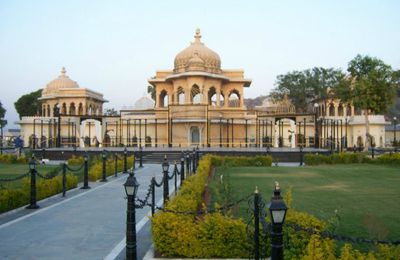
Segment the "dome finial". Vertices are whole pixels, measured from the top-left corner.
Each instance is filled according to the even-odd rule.
[[[62,67],[61,71],[61,75],[65,76],[66,72],[66,71],[65,67]]]
[[[197,28],[195,32],[195,37],[194,35],[195,41],[196,42],[200,42],[201,35],[200,30],[200,28]]]

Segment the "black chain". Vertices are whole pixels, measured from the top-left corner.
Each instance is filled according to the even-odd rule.
[[[156,179],[154,177],[154,185],[157,187],[161,187],[163,184],[164,178],[161,178],[163,179],[159,182],[161,183],[157,183]]]
[[[85,164],[80,165],[82,166],[78,166],[80,167],[76,169],[70,168],[67,164],[66,167],[69,171],[75,172],[78,172],[82,170]]]
[[[145,206],[149,206],[148,200],[149,200],[151,193],[152,189],[152,185],[150,183],[146,196],[145,195],[145,199],[142,200],[138,198],[136,198],[136,201],[140,203],[141,204],[136,204],[135,202],[135,208],[139,208],[141,209],[145,207]],[[150,205],[151,207],[151,204]]]
[[[0,179],[0,182],[10,182],[14,181],[19,180],[29,175],[30,173],[30,171],[26,173],[16,177],[10,178],[8,178]]]
[[[168,180],[170,180],[174,178],[175,174],[175,169],[173,172],[172,170],[172,174],[171,177],[168,173],[167,176],[168,174]]]
[[[37,170],[36,173],[39,177],[40,177],[44,179],[49,180],[54,178],[59,175],[60,171],[56,174],[48,176],[40,174]]]

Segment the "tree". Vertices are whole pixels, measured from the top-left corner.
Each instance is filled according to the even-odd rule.
[[[113,108],[108,108],[104,111],[103,115],[108,116],[119,116],[119,115],[118,111]]]
[[[33,116],[37,114],[40,110],[40,103],[37,99],[41,96],[42,90],[43,89],[39,89],[39,90],[24,95],[19,98],[14,104],[15,108],[19,115],[20,119],[24,116]]]
[[[349,62],[347,70],[349,74],[341,83],[336,90],[338,97],[345,102],[351,102],[354,106],[363,110],[365,118],[366,136],[366,144],[364,148],[366,151],[371,143],[371,137],[369,133],[369,117],[370,113],[377,114],[385,113],[394,100],[397,88],[394,75],[391,67],[383,62],[383,61],[373,57],[357,55],[354,59]]]
[[[154,86],[152,85],[148,85],[147,89],[147,93],[150,93],[151,94],[151,98],[155,101],[156,99],[156,91]]]
[[[1,100],[0,102],[0,127],[3,128],[7,125],[7,120],[4,119],[6,111],[6,110],[2,105]]]
[[[340,69],[315,67],[314,68],[301,71],[295,71],[282,75],[278,75],[276,84],[277,86],[271,93],[272,98],[276,100],[281,100],[285,94],[286,94],[296,108],[297,111],[306,112],[310,109],[312,109],[312,103],[317,100],[324,100],[332,96],[331,90],[335,88],[341,81],[344,77],[344,73]]]

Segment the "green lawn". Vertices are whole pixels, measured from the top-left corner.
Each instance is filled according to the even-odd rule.
[[[330,165],[302,167],[235,167],[224,169],[220,168],[214,177],[211,186],[212,201],[221,201],[224,193],[220,180],[220,174],[223,173],[223,178],[229,185],[230,201],[235,201],[253,192],[256,184],[264,199],[268,202],[271,196],[275,181],[279,181],[283,194],[291,185],[293,194],[293,209],[307,212],[325,220],[334,215],[334,211],[338,210],[340,218],[340,223],[336,232],[341,234],[368,237],[378,237],[397,240],[400,236],[400,171],[398,167],[364,164],[352,164],[350,165]],[[247,202],[240,204],[240,210],[235,213],[241,217],[247,218]]]
[[[13,178],[21,175],[28,172],[29,168],[28,164],[0,164],[0,179],[11,178]],[[40,174],[44,175],[52,171],[59,169],[61,170],[60,166],[52,165],[37,165],[37,170]],[[18,181],[8,182],[0,182],[0,187],[7,188],[14,188],[22,186],[22,182],[23,181],[19,180]],[[78,177],[78,181],[82,180],[82,172],[84,171],[79,171],[81,172],[75,173]],[[71,166],[71,168],[78,168],[75,166]]]

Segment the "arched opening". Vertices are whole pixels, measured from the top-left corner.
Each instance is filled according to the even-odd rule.
[[[200,88],[196,85],[193,85],[191,89],[191,103],[194,104],[200,104],[201,100]]]
[[[320,116],[325,116],[326,115],[325,104],[322,104],[321,107],[321,112]]]
[[[191,127],[190,131],[191,139],[191,144],[194,145],[199,145],[200,141],[200,132],[198,127]]]
[[[167,107],[168,105],[168,94],[166,90],[162,90],[159,96],[159,100],[160,104],[159,107]]]
[[[340,103],[338,107],[338,116],[344,116],[344,109],[342,103]]]
[[[335,116],[335,108],[333,103],[330,103],[329,108],[329,116]]]
[[[51,112],[50,105],[47,105],[47,116],[50,117],[51,117]]]
[[[91,115],[92,115],[93,111],[93,109],[92,104],[90,104],[88,109],[88,113],[86,114]]]
[[[355,107],[355,115],[359,116],[362,115],[362,111],[361,108],[357,107],[356,109]]]
[[[185,104],[185,95],[184,91],[182,87],[179,87],[178,90],[177,95],[178,93],[178,104],[182,105]]]
[[[346,115],[348,116],[352,116],[352,109],[350,105],[351,104],[348,104],[346,110]]]
[[[69,112],[70,115],[75,115],[76,113],[76,109],[75,104],[73,101],[70,105]]]
[[[212,106],[216,106],[216,89],[213,87],[211,87],[208,92],[208,105]]]
[[[357,147],[362,148],[364,147],[364,144],[362,136],[358,136],[357,139]]]
[[[63,103],[62,105],[61,114],[66,115],[67,113],[66,103]]]
[[[79,115],[83,115],[83,108],[82,103],[79,103],[78,109],[78,113]]]
[[[41,116],[46,116],[46,106],[44,105],[43,104],[42,109]]]
[[[231,107],[239,107],[240,105],[240,96],[237,90],[232,90],[230,94],[228,99],[229,101],[228,106]]]
[[[46,148],[47,140],[46,136],[41,136],[40,145],[41,148]]]

